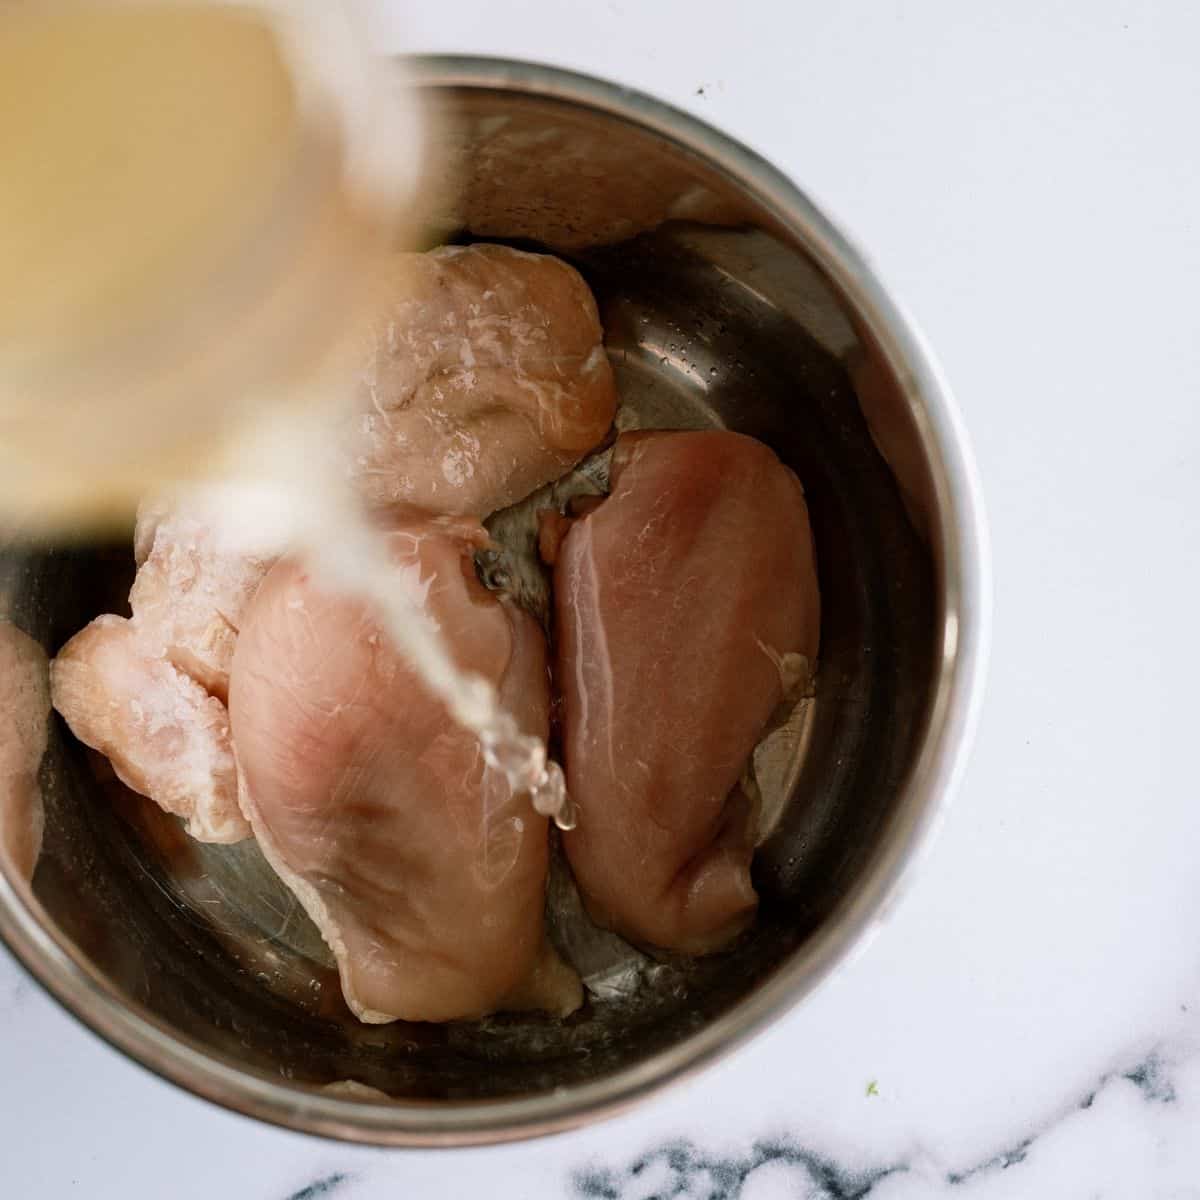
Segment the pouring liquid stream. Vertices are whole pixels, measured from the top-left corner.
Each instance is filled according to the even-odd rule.
[[[478,737],[485,762],[504,776],[514,794],[528,793],[534,809],[565,831],[576,827],[576,811],[566,791],[564,774],[559,764],[548,759],[546,745],[539,737],[522,733],[511,715],[500,706],[494,687],[481,676],[460,670],[453,661],[434,623],[425,615],[408,576],[399,582],[390,564],[385,539],[349,506],[325,503],[312,506],[298,532],[300,548],[319,579],[370,604],[387,634],[433,693],[439,697],[455,720]]]

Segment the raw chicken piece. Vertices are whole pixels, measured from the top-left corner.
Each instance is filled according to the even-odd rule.
[[[231,711],[243,790],[241,800],[265,856],[313,918],[337,959],[346,1001],[363,1021],[471,1019],[501,1008],[543,1008],[565,1014],[581,1003],[580,983],[544,940],[543,910],[548,858],[548,822],[484,763],[477,739],[454,722],[392,646],[360,601],[325,592],[298,564],[285,559],[270,572],[249,609],[236,652],[231,687]],[[532,617],[483,589],[475,576],[471,555],[487,538],[477,522],[441,520],[410,525],[390,535],[396,566],[425,591],[425,612],[439,627],[460,667],[477,672],[497,686],[501,702],[526,732],[547,735],[549,694],[544,638]]]
[[[148,651],[133,621],[107,614],[97,618],[65,645],[51,665],[52,701],[80,740],[108,757],[118,777],[129,787],[155,801],[162,809],[185,819],[188,832],[201,841],[224,843],[239,841],[250,833],[238,806],[236,772],[225,705],[166,658]]]
[[[133,620],[145,644],[223,702],[227,699],[230,668],[241,616],[274,559],[247,555],[224,538],[216,525],[179,508],[164,510],[163,506],[143,505],[135,534],[135,554],[139,556],[139,566],[130,595]]]
[[[446,229],[469,228],[477,235],[532,240],[560,251],[618,243],[670,220],[744,226],[748,216],[744,204],[719,190],[721,185],[686,160],[666,155],[652,141],[641,142],[631,129],[618,138],[596,125],[591,113],[550,113],[541,108],[528,113],[515,112],[498,122],[491,112],[474,117],[465,113],[444,134],[442,164],[449,177],[442,190],[452,203],[439,222]]]
[[[374,508],[416,507],[438,513],[484,515],[511,504],[568,470],[605,437],[615,413],[617,397],[594,300],[578,272],[560,260],[492,244],[396,255],[390,310],[373,331],[363,381],[364,398],[351,441],[352,468],[366,501]]]
[[[31,880],[40,853],[44,823],[43,801],[38,780],[38,771],[47,743],[50,706],[46,655],[39,644],[8,621],[0,620],[0,858],[7,859],[21,879]]]
[[[801,656],[815,662],[819,629],[819,596],[806,506],[800,484],[766,446],[748,437],[721,431],[622,434],[613,452],[610,496],[572,525],[555,545],[556,521],[547,522],[543,546],[556,561],[554,577],[558,641],[556,675],[564,697],[564,751],[568,788],[579,808],[578,827],[564,837],[567,854],[591,914],[600,923],[634,941],[697,954],[726,944],[751,920],[758,901],[749,874],[754,835],[752,805],[738,785],[744,767]]]
[[[176,505],[153,501],[142,504],[135,533],[135,557],[139,566],[130,595],[132,619],[103,615],[64,646],[52,667],[53,702],[79,740],[109,756],[122,782],[187,821],[188,833],[202,841],[228,843],[250,836],[250,828],[238,808],[236,777],[226,709],[230,669],[241,617],[272,560],[247,554],[224,538],[217,526]]]

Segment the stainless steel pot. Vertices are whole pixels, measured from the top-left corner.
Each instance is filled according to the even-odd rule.
[[[595,288],[623,395],[666,426],[719,422],[766,439],[804,480],[813,519],[823,595],[822,651],[815,698],[787,779],[793,796],[755,862],[763,912],[754,932],[729,953],[694,964],[667,964],[659,984],[622,999],[596,1000],[567,1022],[525,1016],[446,1026],[360,1027],[342,1009],[302,914],[289,910],[265,933],[230,891],[223,898],[195,848],[171,823],[104,789],[80,746],[56,723],[41,774],[47,809],[45,846],[31,891],[0,877],[0,934],[34,977],[107,1041],[169,1080],[227,1107],[277,1124],[358,1141],[395,1145],[451,1145],[533,1137],[614,1113],[726,1052],[799,1001],[855,948],[889,908],[955,786],[980,695],[989,606],[984,520],[964,430],[925,348],[861,257],[794,185],[754,154],[691,117],[623,88],[546,67],[484,59],[422,58],[413,65],[421,95],[443,124],[456,203],[444,217],[447,236],[499,238],[553,248],[574,260]],[[127,547],[10,545],[0,560],[0,609],[52,651],[98,611],[119,610],[132,565]],[[347,1079],[389,1095],[340,1086]]]

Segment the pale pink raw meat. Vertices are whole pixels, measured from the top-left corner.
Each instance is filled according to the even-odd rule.
[[[142,506],[135,535],[137,572],[130,596],[132,619],[101,615],[63,647],[52,666],[53,704],[80,740],[108,756],[122,782],[184,820],[192,837],[209,842],[235,842],[250,835],[250,827],[240,813],[226,702],[234,648],[243,612],[273,560],[249,555],[225,539],[216,526],[178,505],[150,502]]]
[[[163,810],[185,819],[188,833],[202,841],[225,843],[244,839],[250,832],[238,805],[236,772],[225,705],[163,656],[149,652],[132,621],[106,613],[93,621],[63,647],[51,665],[52,700],[79,740],[108,757],[117,776],[133,790],[154,800]]]
[[[40,853],[44,823],[43,801],[38,780],[39,766],[47,745],[50,706],[47,657],[39,644],[10,622],[0,619],[0,856],[6,859],[20,879],[30,880]]]
[[[548,824],[525,795],[513,795],[502,775],[485,766],[477,739],[457,725],[388,640],[362,602],[326,591],[297,563],[283,559],[268,575],[247,613],[235,655],[230,704],[243,788],[242,801],[264,854],[313,919],[337,959],[345,998],[358,1018],[366,1021],[471,1019],[501,1008],[543,1008],[565,1014],[580,1003],[580,981],[551,951],[543,931],[544,890],[548,863]],[[437,625],[461,668],[477,672],[497,686],[501,701],[526,732],[547,736],[549,687],[543,634],[528,614],[486,591],[476,578],[471,555],[487,538],[478,522],[459,520],[412,524],[390,535],[396,569],[424,592],[424,611]]]
[[[372,508],[401,510],[410,505],[431,512],[484,516],[511,504],[564,473],[606,437],[618,403],[595,304],[587,285],[573,268],[558,259],[490,244],[397,255],[392,266],[389,306],[371,331],[350,448],[353,472],[363,496]]]
[[[135,554],[139,554],[139,566],[129,598],[134,621],[144,642],[157,654],[164,657],[223,702],[228,694],[229,672],[241,616],[274,559],[246,554],[237,545],[229,543],[214,523],[178,507],[168,510],[143,506],[135,535]]]
[[[744,225],[748,215],[743,203],[714,189],[712,178],[705,179],[698,165],[681,156],[665,155],[649,143],[638,143],[636,133],[615,138],[585,108],[573,113],[539,107],[525,113],[515,108],[500,122],[488,111],[457,114],[453,129],[444,130],[440,148],[450,184],[443,190],[452,207],[441,220],[450,227],[467,227],[478,235],[531,240],[559,251],[619,243],[671,219],[709,224]]]
[[[569,859],[592,916],[633,941],[697,954],[723,946],[751,920],[758,901],[748,873],[754,846],[751,803],[738,786],[745,764],[784,691],[785,660],[800,654],[815,662],[819,629],[819,595],[806,505],[800,483],[763,443],[736,433],[707,431],[637,433],[620,436],[613,453],[610,496],[570,526],[556,547],[552,522],[545,542],[556,559],[554,575],[557,634],[556,677],[564,699],[564,750],[568,789],[579,808],[578,827],[564,838]]]

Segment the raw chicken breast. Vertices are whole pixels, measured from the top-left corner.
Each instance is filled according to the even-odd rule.
[[[634,941],[691,953],[709,952],[727,943],[751,920],[758,901],[748,873],[753,849],[753,805],[738,785],[745,764],[796,669],[816,660],[819,628],[819,599],[807,510],[800,483],[765,445],[736,433],[708,431],[622,434],[613,452],[610,495],[556,538],[559,522],[548,521],[542,546],[556,561],[554,573],[557,637],[556,676],[564,698],[564,753],[568,788],[579,808],[578,827],[564,837],[567,853],[590,912],[597,921]]]
[[[223,702],[228,696],[229,675],[240,618],[274,559],[245,554],[237,545],[229,544],[216,525],[178,508],[171,510],[145,504],[141,510],[135,536],[135,550],[140,564],[129,596],[134,622],[146,644]]]
[[[611,131],[597,127],[593,115],[582,110],[578,115],[539,109],[526,113],[514,111],[498,122],[493,113],[461,114],[441,138],[442,165],[449,177],[443,191],[451,206],[439,222],[447,229],[468,228],[481,236],[528,239],[561,251],[619,243],[670,220],[744,226],[748,215],[743,204],[712,189],[714,184],[684,159],[669,157],[632,137],[613,138]]]
[[[107,756],[121,782],[186,821],[187,831],[202,842],[234,843],[250,834],[238,805],[236,772],[225,705],[162,655],[150,652],[133,621],[108,614],[98,617],[65,645],[51,665],[52,700],[79,740]]]
[[[38,780],[39,767],[47,744],[50,705],[46,655],[39,644],[11,623],[0,619],[0,854],[26,882],[31,879],[40,853],[44,823],[43,801]]]
[[[272,560],[247,554],[224,538],[216,526],[178,506],[149,501],[141,508],[134,540],[138,569],[130,595],[132,619],[102,615],[64,646],[52,666],[53,703],[80,740],[108,756],[122,782],[186,821],[188,832],[201,841],[228,843],[250,836],[239,808],[226,702],[234,648],[242,615]]]
[[[360,601],[325,592],[299,565],[285,559],[270,572],[250,607],[235,654],[230,704],[243,788],[242,803],[265,855],[316,923],[337,959],[345,998],[358,1018],[370,1022],[472,1018],[503,1008],[542,1008],[565,1014],[581,1003],[581,984],[549,947],[542,928],[549,831],[525,795],[512,795],[503,777],[485,766],[477,739],[457,725],[392,646]],[[411,525],[390,535],[396,567],[424,589],[426,613],[438,626],[460,665],[489,679],[524,731],[546,737],[549,689],[543,634],[528,614],[486,592],[475,576],[471,555],[487,538],[476,521],[442,521]]]
[[[432,512],[483,516],[517,501],[569,469],[604,438],[614,417],[617,397],[594,300],[578,272],[560,260],[491,244],[396,255],[390,309],[373,330],[363,380],[363,401],[351,442],[352,468],[364,497],[374,509],[413,506]]]

